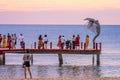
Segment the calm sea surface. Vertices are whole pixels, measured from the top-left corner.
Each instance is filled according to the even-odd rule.
[[[101,61],[101,65],[99,66],[92,65],[92,55],[86,55],[68,54],[64,54],[63,57],[64,63],[63,61],[63,66],[61,67],[58,66],[58,58],[56,54],[39,54],[41,55],[36,54],[32,55],[34,56],[34,65],[31,66],[31,70],[34,78],[90,78],[109,77],[120,77],[120,32],[120,25],[102,25],[101,28],[101,32],[100,36],[96,39],[96,42],[102,42],[102,48]],[[81,39],[79,40],[84,43],[86,34],[89,34],[90,38],[90,43],[89,48],[93,47],[92,46],[92,38],[93,38],[95,34],[92,32],[86,29],[84,25],[0,25],[0,34],[4,34],[11,33],[9,34],[16,33],[18,38],[20,33],[23,33],[25,39],[26,47],[27,48],[33,48],[33,43],[38,41],[38,37],[40,34],[44,36],[46,34],[48,35],[49,41],[53,43],[53,47],[56,48],[57,40],[59,35],[64,35],[65,37],[65,39],[71,39],[73,34],[75,35],[79,34]],[[23,76],[24,72],[22,66],[21,67],[22,62],[22,58],[23,54],[6,54],[6,65],[0,65],[0,78],[21,78],[25,77]],[[19,41],[17,44],[17,48],[19,48]],[[96,60],[96,55],[95,58]]]

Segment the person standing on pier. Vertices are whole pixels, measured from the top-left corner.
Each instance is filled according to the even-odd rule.
[[[6,44],[7,40],[6,39],[6,35],[3,35],[3,48],[6,48]]]
[[[14,50],[15,46],[14,48],[15,42],[14,35],[12,33],[11,38],[11,46]]]
[[[65,38],[63,34],[61,37],[61,49],[64,49],[65,42]]]
[[[43,39],[41,34],[38,39],[38,49],[41,49],[43,46],[43,40],[42,42]]]
[[[48,39],[47,35],[44,35],[43,42],[44,40],[44,48],[47,49]]]
[[[16,47],[17,41],[17,37],[15,33],[14,36],[14,40],[15,38],[14,47],[15,49]]]
[[[76,49],[80,49],[80,36],[78,34],[75,40],[76,48]]]
[[[1,49],[2,38],[2,34],[0,34],[0,47]]]
[[[86,35],[85,42],[85,49],[88,49],[89,41],[89,35]]]
[[[27,78],[26,71],[27,73],[27,69],[31,79],[32,79],[32,74],[30,68],[30,61],[32,58],[29,53],[29,51],[28,49],[26,54],[24,54],[23,59],[24,63],[23,61],[24,73],[25,80]]]
[[[76,47],[76,41],[75,43],[76,38],[74,34],[72,40],[72,49],[75,49]]]
[[[18,37],[18,41],[20,41],[20,45],[22,49],[24,45],[24,38],[23,34],[20,34],[19,39]]]
[[[10,50],[11,46],[11,37],[9,33],[7,35],[7,48],[9,48]]]
[[[57,44],[57,48],[58,46],[60,50],[61,48],[61,35],[59,35]]]

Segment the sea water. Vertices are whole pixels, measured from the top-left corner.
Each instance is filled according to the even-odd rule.
[[[88,55],[68,54],[63,54],[63,66],[61,67],[58,66],[59,62],[58,61],[58,56],[55,54],[35,54],[33,55],[34,59],[34,63],[35,64],[31,65],[31,70],[34,78],[90,78],[109,77],[120,77],[120,57],[119,59],[120,55],[120,25],[101,25],[101,31],[100,35],[96,40],[97,43],[101,42],[102,44],[102,50],[100,58],[101,59],[100,66],[92,65],[92,59],[93,55]],[[73,35],[75,35],[79,34],[80,36],[80,41],[83,42],[85,41],[85,36],[88,34],[90,37],[90,41],[89,48],[93,47],[92,46],[92,40],[95,35],[96,34],[86,29],[85,25],[15,25],[17,24],[11,25],[5,24],[1,24],[0,27],[0,34],[5,35],[3,34],[7,35],[7,33],[13,34],[16,33],[18,37],[21,32],[24,36],[24,40],[26,44],[26,48],[33,48],[34,42],[38,42],[38,38],[40,34],[41,36],[42,34],[43,38],[46,33],[48,35],[49,43],[52,42],[53,44],[53,48],[56,48],[58,37],[60,35],[64,35],[66,40],[69,39],[71,40]],[[23,78],[24,76],[24,70],[22,67],[22,60],[23,54],[14,54],[10,53],[12,54],[6,54],[6,65],[1,65],[0,68],[0,78]],[[20,45],[18,41],[17,44],[17,48],[20,48]],[[94,56],[95,58],[96,61],[96,56]]]

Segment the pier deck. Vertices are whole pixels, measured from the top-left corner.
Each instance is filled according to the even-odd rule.
[[[34,61],[33,58],[33,54],[58,54],[59,66],[62,66],[63,62],[63,59],[62,54],[81,54],[84,55],[82,54],[87,55],[93,55],[92,60],[93,65],[94,63],[94,55],[96,55],[96,63],[99,67],[100,63],[100,59],[101,49],[96,49],[98,50],[94,49],[90,49],[84,50],[85,49],[81,50],[72,50],[68,49],[70,50],[66,49],[61,50],[63,49],[0,49],[0,54],[2,54],[3,58],[2,59],[4,66],[5,64],[5,54],[13,53],[18,54],[28,53],[32,54],[32,58],[31,63],[32,65]]]
[[[22,53],[26,53],[27,50],[29,50],[29,53],[34,54],[59,54],[57,53],[62,54],[100,54],[101,52],[101,50],[90,49],[86,50],[74,50],[62,49],[64,50],[58,49],[3,49],[2,51],[5,53],[18,53],[18,54]]]

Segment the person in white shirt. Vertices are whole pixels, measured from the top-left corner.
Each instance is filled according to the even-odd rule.
[[[24,38],[23,34],[20,34],[19,39],[18,37],[18,41],[20,42],[21,49],[23,47],[24,43]]]
[[[48,39],[47,35],[44,35],[43,41],[44,43],[44,48],[47,49]]]
[[[61,49],[64,49],[65,40],[64,35],[62,35],[61,40]]]

